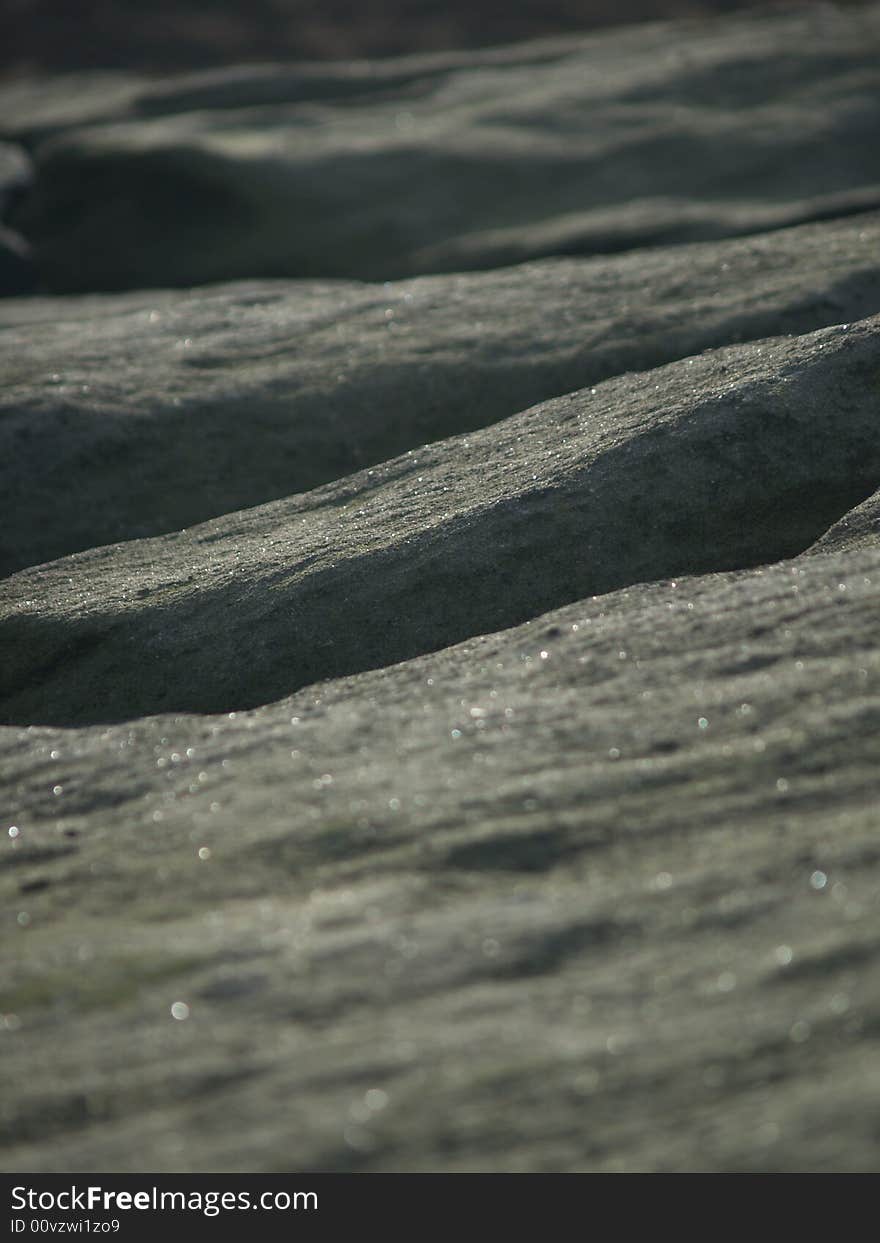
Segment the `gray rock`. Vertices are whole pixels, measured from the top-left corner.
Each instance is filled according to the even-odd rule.
[[[513,65],[552,65],[575,48],[594,49],[594,37],[578,38],[548,38],[506,47],[454,50],[368,60],[234,65],[156,78],[130,71],[81,71],[52,76],[16,77],[0,84],[0,104],[3,108],[2,133],[31,149],[44,140],[75,128],[174,115],[183,112],[251,108],[269,105],[348,101],[360,104],[374,95],[415,88],[422,82],[465,70],[493,70]],[[644,48],[646,26],[636,35],[637,46]],[[668,25],[659,32],[662,41],[668,41]]]
[[[148,79],[137,74],[114,71],[89,71],[55,75],[13,76],[0,84],[0,107],[3,113],[0,132],[9,142],[30,149],[45,138],[82,125],[126,117],[141,90],[148,89]]]
[[[76,730],[0,728],[0,765],[7,787],[0,878],[5,941],[14,948],[3,986],[3,1168],[11,1171],[124,1170],[875,1170],[873,1082],[880,999],[876,803],[880,729],[880,547],[866,549],[802,556],[774,567],[631,587],[396,667],[312,687],[276,705],[227,717],[172,716]],[[98,587],[99,565],[72,558],[67,567],[82,587]]]
[[[834,551],[874,547],[880,537],[880,490],[844,516],[827,531],[815,545],[816,551]]]
[[[876,214],[757,236],[390,284],[258,280],[196,291],[8,299],[0,308],[0,461],[6,569],[25,567],[0,584],[0,1154],[5,1171],[875,1170],[880,977],[876,812],[880,767],[880,328]],[[843,15],[830,10],[641,29],[521,49],[308,71],[270,67],[154,83],[123,76],[0,88],[7,132],[36,150],[41,177],[28,208],[59,281],[187,280],[226,263],[301,263],[313,244],[330,248],[341,271],[400,261],[399,271],[761,228],[875,202],[879,6]],[[211,174],[214,235],[150,232],[143,215],[177,203],[182,186]],[[368,226],[359,242],[327,206],[359,193]],[[234,228],[245,194],[261,222],[263,251]],[[437,194],[437,168],[462,192],[461,204]],[[407,183],[415,150],[425,176]]]
[[[480,633],[516,624],[561,604],[638,582],[769,562],[801,551],[874,490],[880,477],[876,387],[880,364],[880,316],[807,335],[728,347],[554,399],[485,429],[429,445],[323,488],[220,518],[176,534],[92,550],[14,575],[0,586],[0,717],[2,721],[73,725],[171,711],[219,712],[254,707],[312,682],[402,661]]]
[[[346,283],[262,282],[191,291],[19,301],[0,309],[0,345],[4,382],[0,397],[0,486],[8,504],[0,541],[0,572],[6,573],[96,545],[177,530],[214,516],[311,488],[431,441],[488,424],[547,398],[729,343],[861,319],[880,310],[880,215],[873,213],[848,220],[809,225],[750,238],[657,249],[606,258],[550,260],[489,273],[421,278],[380,288]]]
[[[850,10],[810,9],[780,15],[750,14],[711,24],[657,25],[509,51],[498,57],[447,58],[377,71],[383,89],[376,91],[372,70],[359,70],[366,92],[352,94],[352,74],[319,74],[311,99],[300,70],[286,81],[265,72],[230,83],[192,80],[169,87],[154,119],[96,123],[56,133],[35,145],[36,185],[15,219],[34,247],[46,282],[61,291],[186,284],[239,277],[330,276],[388,279],[422,273],[498,266],[551,254],[602,251],[747,233],[880,205],[880,154],[874,139],[880,123],[880,5]],[[7,123],[6,134],[18,137],[35,123],[51,130],[51,102],[36,123],[20,93],[21,119]],[[136,107],[141,88],[114,85],[116,107],[122,90]],[[91,104],[80,115],[95,120]]]

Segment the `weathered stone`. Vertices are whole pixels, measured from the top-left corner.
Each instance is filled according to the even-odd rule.
[[[880,731],[880,340],[876,214],[757,236],[390,284],[256,280],[212,289],[7,300],[0,308],[4,568],[27,567],[0,584],[0,1150],[6,1171],[874,1170],[880,988],[880,854],[876,842]],[[753,228],[865,205],[877,187],[877,4],[845,17],[831,10],[626,33],[459,58],[316,70],[245,70],[156,84],[124,78],[0,88],[0,115],[38,155],[42,179],[28,212],[48,207],[47,173],[69,161],[70,184],[51,178],[59,228],[68,189],[89,214],[80,244],[107,227],[108,259],[84,253],[76,280],[123,272],[157,188],[125,180],[194,146],[188,177],[211,146],[233,197],[255,145],[279,140],[282,196],[312,175],[314,221],[266,230],[265,245],[334,246],[347,220],[315,224],[355,163],[367,221],[413,142],[430,173],[408,202],[437,210],[407,233],[400,263],[441,265],[597,242],[602,193],[613,229],[603,244]],[[452,189],[485,175],[488,212],[511,169],[524,174],[509,210],[468,241],[431,171],[451,154]],[[206,256],[172,214],[165,248],[138,256],[140,279],[188,280]],[[557,217],[585,165],[610,161],[569,221]],[[372,251],[332,252],[338,265],[384,263],[400,238],[391,230]],[[676,203],[646,202],[677,168]]]
[[[3,1163],[5,1170],[873,1170],[878,1012],[876,789],[880,750],[880,549],[808,555],[766,569],[635,586],[406,664],[306,689],[287,701],[232,717],[165,717],[102,728],[0,730],[0,763],[7,785],[0,882],[8,958],[3,989]]]
[[[360,94],[351,94],[351,75],[319,73],[313,99],[300,71],[285,79],[263,73],[231,84],[211,78],[165,89],[168,114],[154,119],[68,129],[36,145],[36,186],[16,217],[51,287],[64,291],[186,284],[239,277],[338,276],[377,279],[508,264],[550,254],[602,251],[747,233],[880,205],[880,5],[862,9],[738,15],[722,23],[649,26],[505,52],[497,58],[445,59],[377,74],[383,85]],[[20,137],[29,122],[19,94],[20,119],[6,125],[7,135]],[[263,102],[267,94],[295,102]]]
[[[563,38],[504,47],[436,52],[375,60],[237,65],[159,77],[132,72],[93,70],[53,76],[17,77],[0,85],[0,103],[3,109],[2,133],[32,149],[44,140],[76,128],[171,116],[182,112],[247,109],[273,105],[370,100],[370,96],[409,89],[437,77],[467,70],[494,70],[526,63],[551,65],[576,47],[592,47],[591,40]],[[639,43],[644,43],[644,27],[636,36]]]
[[[495,272],[417,279],[380,288],[350,284],[290,282],[252,283],[188,292],[137,293],[81,299],[49,298],[0,306],[0,347],[5,384],[0,392],[0,486],[8,504],[0,542],[0,572],[6,573],[92,546],[180,529],[214,516],[310,488],[436,439],[484,426],[544,399],[729,343],[861,319],[880,310],[880,215],[872,213],[849,220],[804,226],[745,239],[652,250],[607,258],[551,260]]]
[[[0,586],[0,721],[64,724],[116,720],[156,712],[234,710],[262,704],[311,682],[400,661],[489,630],[516,624],[561,604],[641,581],[758,564],[798,553],[876,488],[880,473],[876,388],[880,377],[880,317],[803,336],[728,347],[551,400],[486,429],[430,445],[312,492],[223,517],[172,535],[96,549],[15,575]]]
[[[874,547],[880,539],[880,491],[877,491],[860,505],[849,512],[830,528],[815,545],[816,551],[832,551]]]

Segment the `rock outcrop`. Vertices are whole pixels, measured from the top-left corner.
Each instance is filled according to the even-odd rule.
[[[77,293],[8,297],[0,306],[0,487],[6,500],[0,566],[0,1147],[6,1171],[874,1171],[880,989],[880,853],[876,841],[880,756],[880,172],[876,147],[879,5],[637,29],[504,50],[311,69],[243,69],[157,83],[124,75],[0,88],[4,132],[35,159],[0,149],[0,196],[33,245],[40,280]],[[246,279],[192,289],[179,287],[219,275]]]
[[[874,1170],[874,1114],[865,1085],[876,1070],[878,1025],[876,792],[880,750],[880,551],[869,549],[802,556],[769,568],[631,587],[392,668],[311,687],[275,705],[228,717],[169,716],[85,729],[0,729],[10,824],[0,879],[11,958],[2,995],[5,1090],[1,1112],[6,1170],[603,1170]]]
[[[20,118],[4,132],[32,143],[36,170],[35,188],[15,216],[50,287],[64,291],[179,285],[244,277],[352,277],[383,280],[422,273],[493,267],[553,254],[599,252],[748,233],[880,206],[880,11],[874,5],[841,13],[831,8],[729,17],[724,23],[658,24],[504,51],[408,59],[403,65],[195,77],[158,89],[108,79],[111,106],[102,111],[101,84],[86,83],[78,108],[87,125],[71,125],[69,83],[57,106],[39,94],[28,109],[19,88]],[[117,109],[127,97],[130,109],[158,116],[120,121]]]
[[[479,429],[540,401],[726,344],[860,320],[880,309],[880,213],[717,243],[652,249],[608,258],[550,260],[495,272],[426,278],[376,287],[352,283],[251,282],[199,290],[0,303],[0,346],[6,355],[4,391],[0,392],[0,484],[9,506],[0,539],[0,573],[94,546],[179,529],[224,513],[308,489],[452,434]]]
[[[880,317],[807,335],[725,348],[566,395],[477,432],[432,444],[323,488],[160,538],[96,549],[15,575],[0,588],[0,640],[7,672],[0,683],[0,721],[77,724],[169,711],[217,712],[257,706],[311,682],[398,662],[480,633],[519,623],[556,606],[638,582],[772,561],[798,553],[874,489],[880,474],[876,392],[880,373]]]

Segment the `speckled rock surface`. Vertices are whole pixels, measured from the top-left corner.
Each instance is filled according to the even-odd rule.
[[[96,196],[114,151],[128,179],[141,141],[211,143],[215,168],[266,170],[250,142],[311,151],[316,188],[364,168],[365,219],[409,123],[425,138],[425,160],[491,131],[502,171],[524,155],[521,207],[535,190],[534,151],[546,149],[543,216],[522,215],[497,248],[473,202],[476,250],[450,227],[446,204],[416,222],[404,268],[430,232],[451,265],[596,242],[594,206],[560,226],[553,161],[583,143],[613,171],[615,245],[669,236],[684,244],[401,281],[254,279],[199,289],[9,298],[0,305],[0,489],[4,494],[0,634],[0,1160],[5,1171],[876,1171],[880,1074],[880,229],[873,211],[777,230],[785,221],[864,207],[874,192],[877,58],[870,54],[880,8],[844,17],[832,10],[636,30],[563,44],[317,71],[241,70],[155,84],[129,77],[0,90],[6,132],[36,152],[39,196],[54,160],[67,161],[78,192],[103,206],[79,240],[104,219],[111,265],[147,199]],[[667,218],[626,173],[648,152],[648,178],[671,154],[687,175]],[[161,259],[185,285],[208,254],[171,227]],[[367,228],[367,251],[330,250],[350,278],[381,257]],[[773,232],[694,243],[687,237],[771,226]]]
[[[874,1098],[880,1076],[877,778],[880,756],[880,548],[805,556],[767,569],[636,586],[393,668],[313,687],[275,705],[232,717],[163,717],[103,728],[0,730],[8,818],[18,831],[3,847],[4,986],[2,1130],[5,1170],[295,1170],[876,1169]]]
[[[868,498],[861,504],[846,514],[825,533],[815,546],[817,550],[826,551],[873,547],[880,539],[880,490]]]
[[[0,305],[0,357],[6,381],[0,396],[0,484],[9,507],[0,538],[0,573],[96,545],[178,529],[217,515],[314,486],[442,437],[484,426],[541,400],[727,343],[856,320],[880,310],[880,214],[871,214],[715,244],[700,244],[585,260],[550,260],[496,272],[427,278],[375,287],[351,283],[253,282],[186,292],[137,293],[77,299],[43,298]]]
[[[876,393],[880,375],[880,317],[803,336],[728,347],[553,399],[486,429],[429,445],[314,491],[218,519],[173,535],[96,549],[22,572],[0,584],[0,721],[77,724],[165,711],[223,711],[255,706],[316,680],[389,664],[534,616],[554,606],[636,582],[707,570],[743,567],[797,553],[875,488],[880,472]]]
[[[14,220],[32,243],[45,281],[62,291],[173,285],[241,277],[336,276],[378,279],[503,265],[551,254],[621,250],[635,246],[742,234],[880,205],[880,156],[874,139],[880,125],[880,6],[841,11],[825,6],[788,13],[735,15],[721,22],[656,24],[483,54],[417,59],[377,70],[261,71],[253,75],[192,77],[162,91],[109,79],[110,107],[102,106],[100,85],[83,86],[82,126],[69,126],[71,84],[55,109],[42,91],[9,97],[15,118],[2,132],[32,144],[37,182]],[[149,119],[118,120],[127,98],[129,110],[159,113]]]

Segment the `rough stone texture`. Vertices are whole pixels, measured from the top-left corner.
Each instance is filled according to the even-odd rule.
[[[179,109],[156,119],[71,128],[35,146],[36,183],[13,219],[32,242],[44,280],[61,291],[185,284],[239,277],[340,276],[375,279],[502,265],[550,254],[599,251],[740,234],[880,205],[880,6],[842,12],[824,8],[777,15],[741,14],[718,24],[659,24],[504,51],[494,62],[481,53],[409,61],[396,79],[393,64],[365,83],[365,93],[352,94],[352,73],[316,70],[314,91],[302,73],[245,75],[230,85],[213,75],[177,88]],[[37,100],[34,124],[51,129],[51,107]],[[27,123],[24,115],[5,132],[21,137]],[[125,88],[112,78],[115,108]],[[267,93],[293,102],[262,102]],[[132,107],[144,97],[131,87]]]
[[[815,546],[817,550],[826,551],[873,547],[880,538],[880,492],[876,492],[859,506],[846,514],[825,533]]]
[[[15,575],[0,586],[0,720],[72,724],[166,711],[221,711],[256,706],[313,681],[400,661],[481,632],[515,624],[562,603],[640,581],[771,561],[803,549],[875,487],[880,475],[877,392],[880,381],[880,317],[808,335],[725,348],[554,399],[487,429],[432,444],[317,490],[162,537],[93,550]]]
[[[417,279],[378,287],[350,283],[256,282],[187,292],[135,293],[79,299],[45,298],[0,305],[0,354],[5,382],[0,394],[0,487],[9,504],[0,539],[0,574],[101,544],[179,529],[214,516],[309,488],[440,438],[486,425],[547,398],[731,342],[857,320],[880,310],[880,214],[871,214],[719,243],[663,248],[605,258],[549,260],[494,272]]]
[[[880,1078],[880,315],[875,214],[752,236],[383,285],[257,280],[212,289],[10,299],[0,308],[5,569],[0,595],[0,1151],[6,1171],[199,1170],[875,1170]],[[230,170],[231,134],[264,136],[271,117],[294,117],[317,152],[316,185],[362,125],[377,140],[361,164],[382,184],[390,145],[377,119],[444,105],[477,135],[494,105],[501,163],[519,142],[575,141],[589,96],[598,153],[618,123],[614,214],[628,230],[624,150],[638,103],[649,176],[675,148],[683,197],[673,212],[680,241],[704,215],[693,136],[702,135],[717,203],[738,204],[737,229],[806,216],[850,207],[875,183],[876,5],[846,20],[833,11],[626,32],[593,42],[492,53],[465,66],[383,65],[385,101],[364,86],[370,72],[325,70],[323,102],[251,98],[245,117],[241,91],[290,91],[302,77],[269,69],[151,85],[101,79],[76,97],[68,134],[52,91],[2,111],[9,131],[36,148],[41,180],[60,151],[124,150],[145,133],[215,132]],[[531,177],[526,189],[554,220],[561,183]],[[446,246],[449,220],[443,200],[418,226]],[[76,190],[109,214],[137,208],[100,198],[101,179]],[[187,234],[166,230],[168,269],[187,253]],[[536,220],[523,216],[516,246],[531,254]],[[740,168],[718,184],[725,144]],[[152,98],[156,131],[132,118]]]
[[[735,1170],[876,1169],[874,1101],[880,1075],[876,805],[880,741],[880,549],[806,556],[766,569],[633,587],[394,668],[310,688],[279,704],[229,718],[163,717],[103,729],[0,729],[11,824],[1,872],[5,964],[2,1121],[4,1169]],[[180,1000],[191,1008],[182,1022],[169,1011]]]

